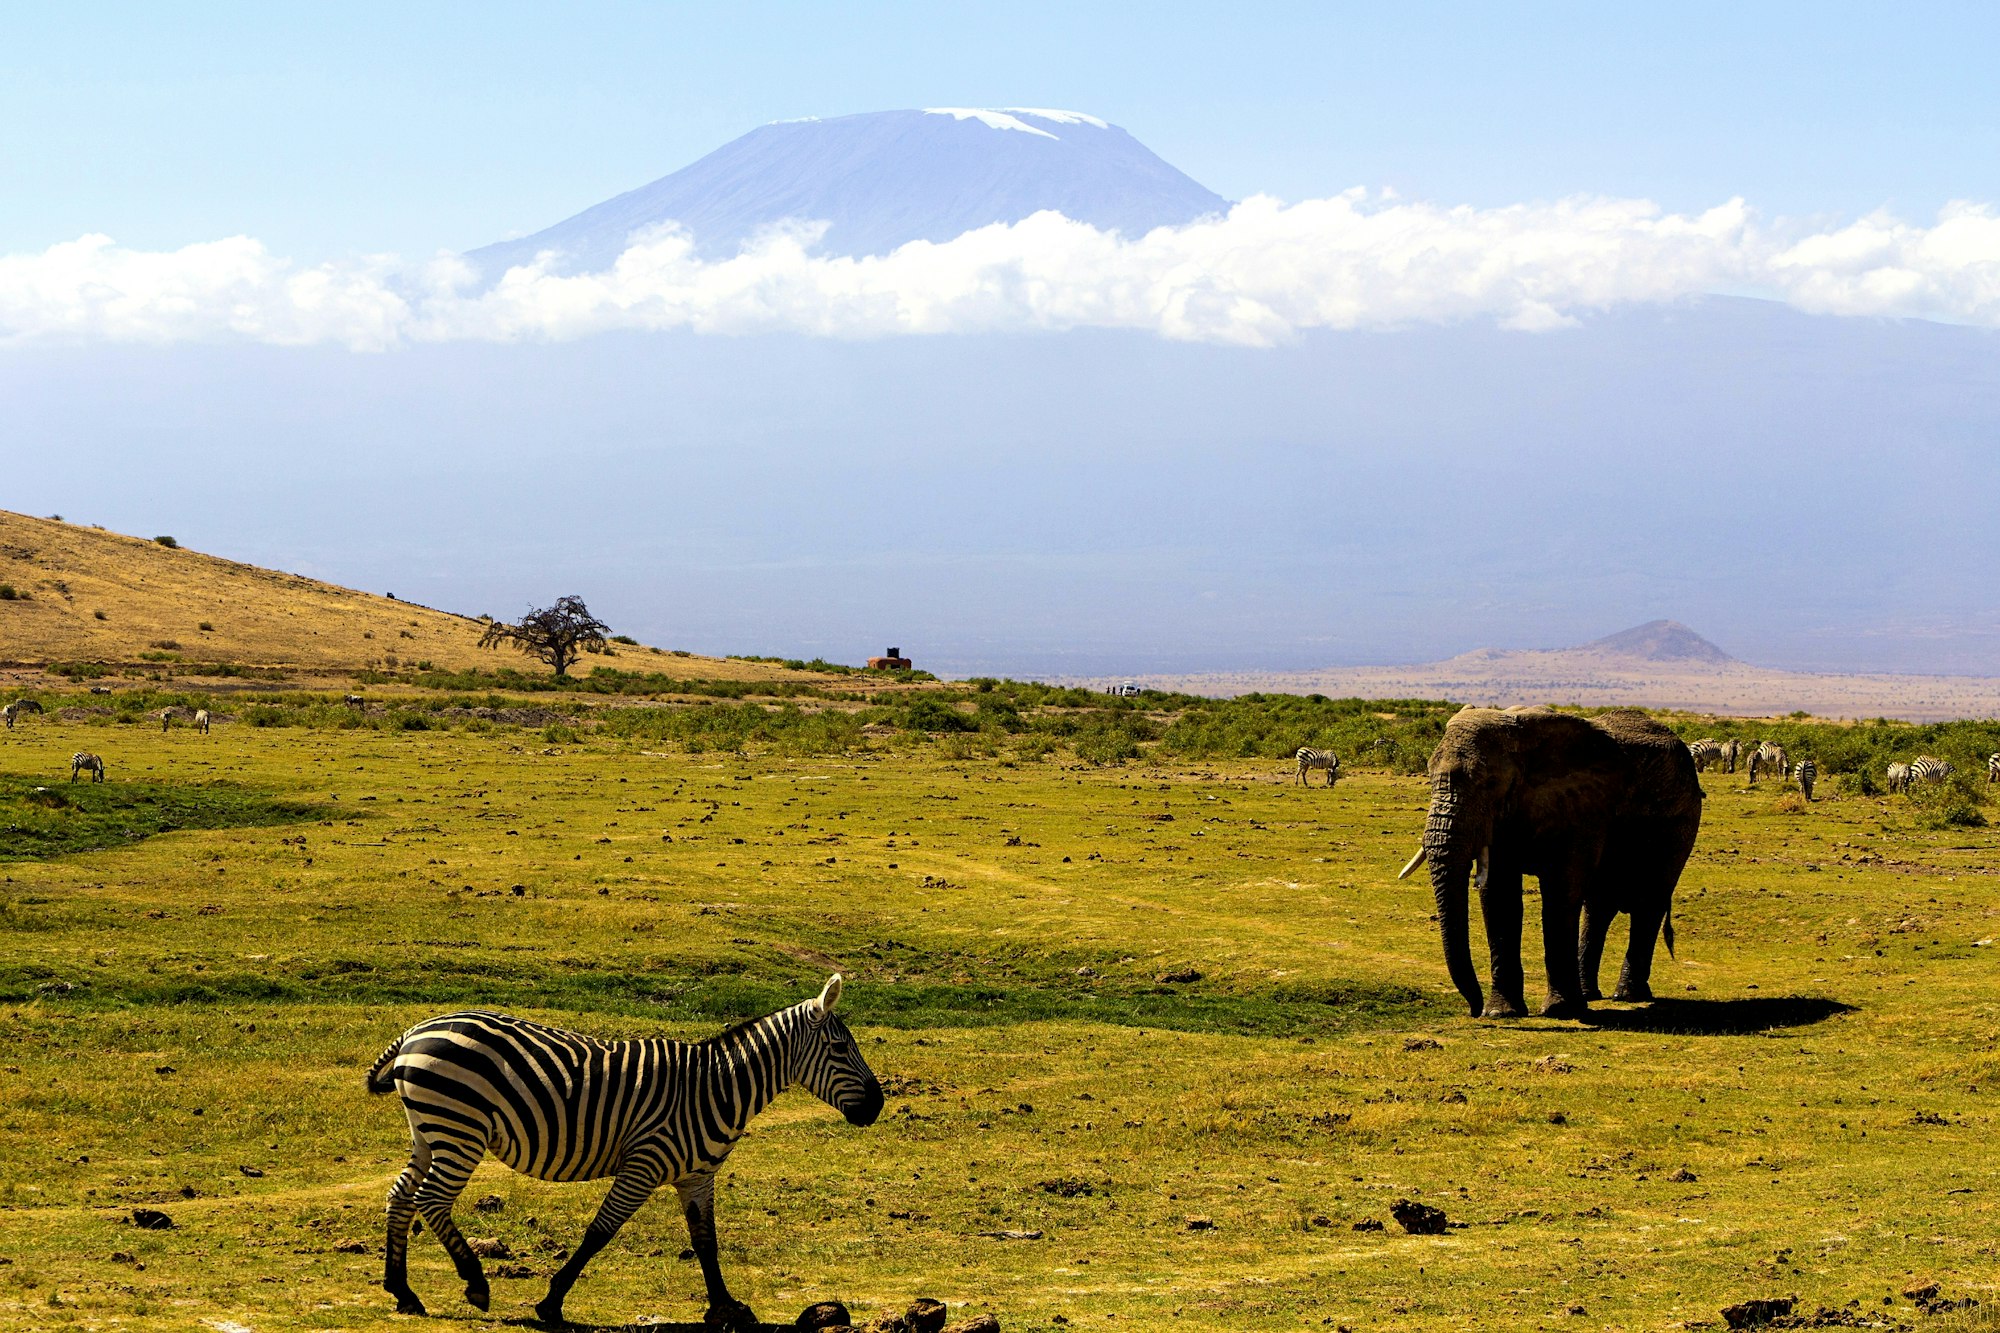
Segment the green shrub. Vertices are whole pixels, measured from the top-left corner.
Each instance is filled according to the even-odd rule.
[[[175,538],[169,535],[160,535],[152,539],[155,543],[170,549],[179,549],[179,544]]]
[[[11,584],[0,583],[0,601],[11,601],[23,599],[23,595]]]

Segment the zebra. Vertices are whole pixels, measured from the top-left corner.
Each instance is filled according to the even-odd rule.
[[[1886,768],[1886,784],[1891,792],[1899,793],[1908,791],[1910,783],[1910,764],[1899,762],[1892,762]]]
[[[799,1083],[860,1127],[874,1123],[884,1103],[881,1085],[860,1055],[844,1022],[834,1014],[843,979],[835,973],[818,996],[695,1043],[656,1038],[609,1042],[489,1012],[457,1012],[418,1023],[389,1046],[366,1076],[370,1093],[399,1092],[411,1127],[412,1157],[388,1192],[385,1290],[396,1297],[398,1313],[425,1313],[407,1280],[408,1234],[419,1213],[452,1257],[469,1303],[486,1311],[491,1296],[481,1265],[452,1220],[452,1205],[486,1152],[535,1179],[569,1181],[614,1177],[614,1184],[577,1246],[553,1277],[535,1315],[546,1324],[562,1324],[564,1299],[584,1267],[662,1183],[675,1186],[710,1302],[704,1324],[742,1329],[757,1325],[752,1311],[728,1293],[719,1269],[713,1205],[714,1176],[753,1116],[788,1086]]]
[[[1811,802],[1813,798],[1813,789],[1817,774],[1816,762],[1809,756],[1800,760],[1795,769],[1794,774],[1806,801]]]
[[[1748,758],[1748,782],[1754,787],[1760,767],[1777,774],[1781,780],[1790,773],[1785,750],[1781,745],[1770,741],[1761,741]]]
[[[1721,742],[1713,738],[1704,738],[1687,745],[1697,771],[1705,771],[1710,765],[1720,763],[1724,751]]]
[[[173,705],[161,710],[158,715],[163,733],[167,732],[176,710]]]
[[[362,696],[355,694],[345,694],[342,701],[344,706],[356,709],[361,709],[365,707],[365,700]]]
[[[17,718],[21,714],[30,712],[41,713],[45,710],[38,701],[31,699],[21,699],[0,708],[0,719],[4,719],[6,729],[13,729]]]
[[[102,783],[105,779],[105,763],[98,755],[88,752],[77,752],[72,755],[71,763],[72,767],[70,781],[73,785],[80,773],[89,772],[93,774],[92,781]]]
[[[2000,783],[2000,752],[1996,752],[1989,756],[1987,767],[1988,779],[1989,784]]]
[[[193,716],[193,724],[201,734],[209,734],[211,717],[207,709],[197,709]]]
[[[1721,742],[1721,757],[1723,761],[1725,773],[1733,774],[1737,769],[1742,754],[1743,744],[1735,739],[1729,739]]]
[[[1317,769],[1324,770],[1327,777],[1327,786],[1333,786],[1338,776],[1339,758],[1333,751],[1301,746],[1296,753],[1297,779],[1300,784],[1309,785],[1308,774],[1310,770]]]
[[[1920,756],[1909,763],[1906,789],[1921,782],[1942,783],[1955,770],[1950,763],[1931,756]]]

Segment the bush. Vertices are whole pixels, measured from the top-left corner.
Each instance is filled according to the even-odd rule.
[[[23,599],[21,593],[11,584],[0,583],[0,601],[11,601]]]
[[[212,623],[207,621],[200,621],[197,628],[202,632],[213,632],[214,627]]]
[[[1911,790],[1911,803],[1918,811],[1917,822],[1920,827],[1933,830],[1984,827],[1988,822],[1980,808],[1984,798],[1984,791],[1972,781],[1968,773],[1960,770],[1942,782],[1921,784]]]
[[[896,721],[902,729],[937,734],[970,732],[980,729],[974,718],[941,701],[930,698],[919,698],[902,709]]]
[[[93,610],[93,618],[100,621],[108,620],[107,613],[101,609]]]
[[[175,538],[169,535],[160,535],[152,539],[155,543],[170,549],[179,549],[179,544]]]
[[[610,641],[615,644],[630,646],[638,646],[638,641],[633,637],[621,634],[611,636]]]

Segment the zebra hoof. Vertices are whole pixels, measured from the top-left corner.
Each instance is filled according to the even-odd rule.
[[[399,1315],[426,1316],[428,1312],[422,1301],[413,1293],[406,1293],[398,1296],[396,1311]]]
[[[476,1283],[468,1284],[464,1293],[466,1301],[482,1312],[488,1310],[490,1303],[490,1292],[487,1284],[482,1280]]]
[[[750,1307],[738,1301],[732,1301],[727,1305],[713,1305],[704,1313],[703,1324],[704,1328],[734,1330],[743,1333],[751,1333],[759,1327],[759,1322]]]
[[[562,1301],[546,1299],[534,1307],[537,1321],[543,1324],[553,1326],[566,1326],[567,1322],[563,1312]]]

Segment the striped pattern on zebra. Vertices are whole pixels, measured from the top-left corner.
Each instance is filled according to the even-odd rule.
[[[89,772],[93,774],[93,781],[102,783],[105,779],[105,766],[102,758],[91,752],[76,752],[72,754],[70,782],[74,783],[81,772]]]
[[[1908,769],[1908,785],[1913,786],[1919,783],[1941,783],[1955,770],[1949,762],[1930,756],[1920,756],[1910,762]]]
[[[1296,752],[1297,778],[1299,783],[1309,785],[1308,772],[1314,769],[1324,770],[1327,776],[1327,786],[1333,786],[1338,776],[1339,758],[1333,751],[1301,746]]]
[[[1714,738],[1704,738],[1687,745],[1697,771],[1704,771],[1712,765],[1721,763],[1723,753],[1722,743]]]
[[[1794,771],[1794,775],[1805,799],[1809,802],[1813,800],[1813,791],[1817,773],[1816,762],[1809,756],[1799,761]]]
[[[818,996],[699,1042],[647,1039],[610,1042],[492,1013],[459,1011],[409,1028],[376,1062],[366,1080],[370,1093],[399,1092],[411,1127],[413,1156],[388,1193],[385,1290],[396,1297],[399,1313],[423,1313],[423,1304],[406,1282],[408,1235],[419,1213],[452,1257],[469,1303],[485,1311],[491,1298],[482,1267],[452,1219],[452,1205],[488,1151],[522,1174],[556,1182],[614,1177],[613,1185],[573,1253],[555,1274],[535,1313],[544,1323],[562,1324],[565,1297],[587,1263],[662,1184],[675,1187],[706,1285],[709,1327],[752,1328],[755,1315],[728,1293],[718,1266],[713,1204],[715,1174],[754,1116],[783,1090],[797,1083],[840,1111],[852,1125],[871,1125],[880,1113],[884,1094],[835,1009],[843,980],[835,974]]]
[[[1782,746],[1774,742],[1762,741],[1751,753],[1748,760],[1748,779],[1750,786],[1755,784],[1760,768],[1769,773],[1775,773],[1781,780],[1789,774],[1789,768],[1786,752]]]
[[[1886,784],[1891,792],[1896,793],[1907,792],[1909,785],[1910,765],[1902,762],[1892,762],[1886,768]]]
[[[4,719],[5,727],[10,730],[14,728],[17,717],[25,712],[41,713],[45,710],[38,701],[31,699],[21,699],[0,708],[0,719]]]
[[[1989,784],[2000,783],[2000,751],[1989,756],[1987,767],[1988,779]]]

